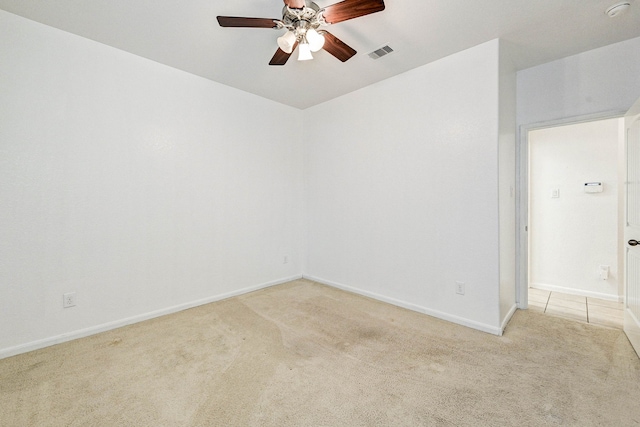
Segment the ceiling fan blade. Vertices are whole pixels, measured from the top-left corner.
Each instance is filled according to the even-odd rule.
[[[218,16],[217,19],[221,27],[240,27],[263,28],[277,28],[276,20],[273,19],[263,18],[235,17],[225,16]]]
[[[323,34],[325,38],[323,49],[341,61],[345,62],[357,53],[355,50],[330,33],[325,31]]]
[[[305,0],[284,0],[284,3],[291,8],[300,9],[305,7]]]
[[[269,63],[269,65],[285,65],[291,55],[291,53],[287,53],[282,50],[283,49],[278,48],[278,49],[274,55]],[[292,54],[295,50],[298,44],[297,42],[293,45],[292,50]]]
[[[324,10],[323,15],[327,23],[332,24],[378,12],[385,9],[384,0],[345,0],[338,3],[328,6]]]

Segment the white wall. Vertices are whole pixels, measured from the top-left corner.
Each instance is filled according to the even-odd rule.
[[[281,117],[288,117],[292,135],[302,133],[302,112],[16,16],[0,10],[0,255],[0,357],[82,334],[301,275],[302,148],[297,139],[282,138]],[[77,307],[62,309],[62,293],[77,291]],[[290,263],[283,264],[283,255],[290,255]]]
[[[517,105],[517,121],[519,125],[536,123],[614,111],[625,112],[640,96],[640,37],[571,56],[518,72],[517,77],[518,100]]]
[[[307,245],[305,276],[399,304],[459,323],[496,333],[500,330],[499,284],[500,280],[498,181],[499,41],[494,40],[309,109],[305,110],[306,150],[305,154]],[[466,296],[455,294],[455,280],[466,283]]]
[[[529,135],[529,226],[529,282],[531,287],[617,300],[620,286],[617,260],[618,230],[618,135],[620,119],[611,119],[531,131]],[[602,182],[604,191],[600,193],[584,193],[584,182]],[[600,265],[609,265],[611,271],[608,280],[600,279],[599,270]],[[559,198],[552,198],[552,189],[559,189]]]

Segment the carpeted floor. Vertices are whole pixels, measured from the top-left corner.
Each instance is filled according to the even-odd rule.
[[[300,280],[0,361],[0,426],[522,426],[640,426],[640,362],[622,331],[555,318],[528,311],[518,311],[501,338],[304,280]]]

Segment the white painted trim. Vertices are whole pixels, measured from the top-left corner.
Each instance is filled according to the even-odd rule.
[[[525,126],[521,126],[519,130],[519,140],[516,146],[516,196],[517,200],[516,207],[516,301],[518,308],[523,309],[528,308],[528,295],[527,291],[528,283],[528,233],[527,229],[528,221],[528,135],[529,129]]]
[[[501,336],[503,329],[461,317],[438,311],[404,301],[382,295],[321,278],[309,275],[303,275],[303,278],[309,280],[326,285],[384,302],[424,314],[467,327],[489,333],[495,335]]]
[[[560,286],[541,283],[531,283],[529,287],[532,288],[548,291],[576,295],[593,298],[596,298],[610,301],[621,302],[623,301],[623,296],[602,293]]]
[[[514,303],[503,320],[501,326],[501,331],[500,335],[502,335],[512,317],[515,313],[517,309],[518,309],[517,304]]]
[[[301,279],[303,275],[296,275],[285,278],[275,280],[229,292],[186,303],[114,321],[74,331],[43,339],[0,350],[0,359],[36,350],[43,348],[115,329],[132,324],[174,313],[195,307],[266,288],[295,280]]]
[[[528,233],[526,229],[528,224],[528,135],[530,131],[547,128],[607,119],[624,117],[627,112],[618,110],[598,113],[527,124],[519,125],[518,140],[516,146],[516,192],[517,196],[516,215],[516,295],[517,307],[521,309],[528,309]],[[624,267],[619,265],[620,269]]]

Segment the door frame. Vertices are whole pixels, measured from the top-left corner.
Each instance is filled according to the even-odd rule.
[[[529,132],[536,130],[574,124],[617,118],[623,118],[628,111],[614,110],[591,114],[570,117],[548,121],[519,125],[516,147],[516,273],[516,304],[519,309],[528,309],[528,233],[527,229],[528,223],[528,204],[529,174],[528,167],[529,157],[528,153],[529,141]],[[624,265],[620,265],[617,270],[624,271]]]
[[[625,296],[624,307],[624,322],[623,329],[637,355],[640,357],[640,326],[636,315],[630,310],[628,297],[629,295],[629,278],[625,276],[624,298]],[[625,115],[625,155],[626,165],[625,182],[629,184],[628,160],[629,162],[629,135],[630,125],[636,121],[631,122],[629,119],[635,119],[640,113],[640,99],[638,99]],[[625,213],[623,247],[625,253],[624,262],[628,259],[630,249],[627,242],[630,237],[635,235],[635,233],[630,233],[630,225],[628,219],[629,206],[628,197],[628,185],[624,191],[625,197]],[[634,282],[634,289],[637,285]],[[627,272],[625,267],[625,274]]]

